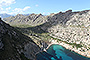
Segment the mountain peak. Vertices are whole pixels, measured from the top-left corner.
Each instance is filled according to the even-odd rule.
[[[2,13],[4,14],[0,14],[1,18],[6,18],[12,16],[6,13]]]
[[[22,14],[18,14],[15,16],[25,16]]]

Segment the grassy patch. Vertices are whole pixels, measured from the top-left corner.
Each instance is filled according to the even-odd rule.
[[[13,25],[11,26],[16,27],[23,28],[34,27],[34,26],[22,24],[18,25]]]

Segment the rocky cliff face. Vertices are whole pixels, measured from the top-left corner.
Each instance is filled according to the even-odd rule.
[[[54,16],[49,16],[48,18],[48,22],[45,24],[41,26],[43,27],[40,27],[44,30],[47,30],[50,34],[52,36],[55,38],[60,39],[62,41],[64,41],[68,43],[69,44],[75,45],[73,46],[73,49],[76,44],[77,46],[77,50],[79,51],[86,52],[84,55],[85,56],[86,55],[90,55],[90,53],[87,53],[90,52],[90,10],[81,11],[77,12],[73,12],[70,10],[68,11],[67,11],[63,13],[61,12],[57,14],[52,15]]]
[[[71,12],[71,10],[64,13],[61,13],[57,14],[50,18],[52,19],[49,20],[53,21],[52,20],[55,22],[51,23],[52,26],[54,23],[54,27],[53,25],[52,27],[48,29],[48,31],[58,38],[61,38],[61,40],[68,41],[70,43],[74,43],[83,44],[87,45],[87,43],[89,47],[89,41],[90,43],[89,39],[90,41],[90,11],[88,10],[83,11],[79,12]],[[53,19],[54,16],[54,21]],[[58,19],[55,19],[56,18]]]
[[[12,27],[8,24],[7,24],[1,20],[1,17],[0,20],[0,60],[24,60],[31,59],[31,60],[35,59],[35,54],[40,51],[40,49],[33,41],[33,40],[28,37],[24,35],[13,27]]]

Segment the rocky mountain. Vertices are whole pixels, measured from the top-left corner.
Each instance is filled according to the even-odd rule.
[[[16,16],[12,16],[7,18],[4,18],[4,22],[5,21],[10,24],[12,25],[16,25],[14,24],[19,25],[29,25],[34,26],[42,24],[46,21],[46,17],[41,14],[33,14],[35,13],[31,14],[28,16],[26,16],[22,14],[17,14]]]
[[[62,42],[66,43],[61,45],[65,46],[63,45],[68,44],[68,45],[64,47],[69,47],[68,49],[72,50],[73,52],[73,50],[78,53],[84,56],[90,57],[90,10],[86,10],[82,11],[72,12],[72,10],[69,10],[65,12],[61,12],[54,14],[54,13],[47,16],[43,16],[42,14],[30,14],[29,16],[25,16],[21,15],[20,14],[13,17],[9,17],[4,19],[6,22],[15,27],[20,31],[25,34],[32,38],[39,46],[40,42],[38,44],[37,41],[42,41],[50,43],[51,42],[54,40],[58,42]],[[40,46],[42,46],[41,44]],[[32,34],[29,34],[30,33]]]
[[[25,16],[29,16],[31,14],[22,14]]]
[[[0,14],[1,19],[2,18],[6,18],[11,16],[11,15],[4,13],[5,14]]]
[[[72,12],[72,10],[70,10],[65,12],[60,12],[51,16],[51,14],[48,18],[48,22],[42,25],[41,26],[42,29],[49,32],[51,34],[49,35],[60,40],[61,41],[65,42],[67,44],[72,45],[72,49],[70,46],[71,50],[73,50],[82,55],[90,57],[90,53],[87,52],[90,52],[90,10],[80,11],[76,12]]]
[[[10,26],[11,25],[7,24],[1,20],[1,17],[0,20],[0,60],[30,60],[28,59],[33,60],[35,59],[35,54],[40,51],[40,48],[35,44],[37,43],[34,43],[32,39],[27,36],[23,34],[15,28]]]

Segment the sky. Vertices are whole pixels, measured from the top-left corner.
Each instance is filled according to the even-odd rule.
[[[47,15],[51,13],[57,13],[61,11],[64,12],[68,10],[79,11],[86,10],[90,10],[90,0],[0,0],[0,14],[5,13],[13,15],[20,14],[29,14],[34,13],[39,14],[40,13],[44,15]]]

